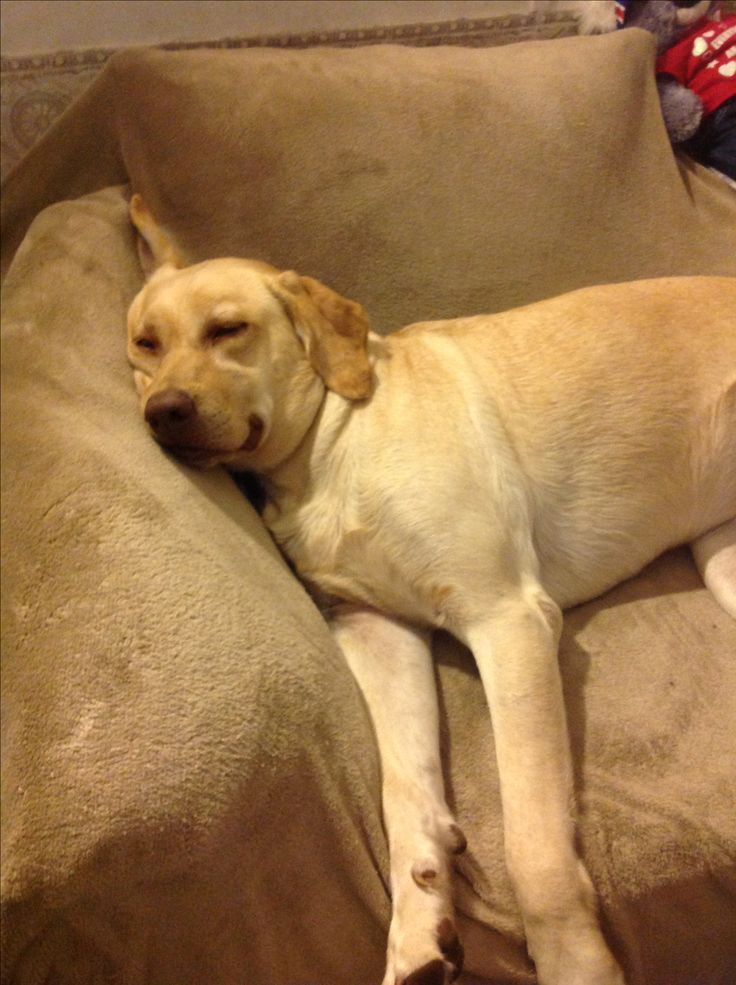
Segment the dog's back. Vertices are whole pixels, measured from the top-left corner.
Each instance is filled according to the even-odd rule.
[[[458,559],[503,549],[504,529],[523,524],[530,529],[542,584],[563,607],[596,595],[634,573],[666,548],[689,540],[736,514],[736,279],[680,278],[591,288],[506,313],[410,326],[378,344],[377,387],[369,403],[356,409],[338,441],[338,461],[350,463],[340,478],[337,466],[321,477],[320,488],[343,502],[331,506],[356,517],[352,541],[358,564],[365,568],[379,540],[390,554],[393,540],[413,541],[413,532],[438,553],[458,554]]]
[[[597,594],[638,570],[661,551],[690,539],[736,514],[736,280],[723,278],[680,278],[588,289],[499,316],[484,327],[480,319],[464,345],[477,374],[488,369],[495,404],[528,485],[536,550],[541,564],[541,579],[555,599],[566,605]]]

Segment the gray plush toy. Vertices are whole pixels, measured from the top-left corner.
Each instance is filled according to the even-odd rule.
[[[584,5],[580,23],[580,33],[599,33],[618,28],[638,27],[653,33],[657,42],[657,83],[664,120],[671,142],[678,145],[698,160],[736,179],[736,15],[721,16],[720,0],[619,0],[612,3],[596,2]]]

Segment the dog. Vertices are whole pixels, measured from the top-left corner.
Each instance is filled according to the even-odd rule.
[[[430,651],[431,631],[442,626],[470,648],[477,663],[493,721],[503,809],[506,858],[540,985],[622,985],[625,979],[599,928],[594,888],[574,845],[572,773],[557,654],[563,609],[599,595],[678,543],[690,543],[703,578],[720,604],[736,618],[736,278],[671,278],[589,288],[505,313],[410,325],[384,338],[371,333],[364,309],[317,281],[255,261],[224,258],[185,267],[172,241],[136,195],[130,209],[149,278],[128,311],[128,353],[144,419],[163,448],[191,465],[256,471],[266,490],[265,524],[302,579],[328,600],[331,628],[364,696],[374,724],[383,773],[383,809],[390,850],[392,912],[384,985],[445,985],[459,974],[463,959],[452,904],[452,858],[466,843],[444,797],[438,742],[438,707]]]

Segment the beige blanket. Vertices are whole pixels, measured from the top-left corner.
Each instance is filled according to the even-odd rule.
[[[281,560],[252,509],[226,474],[192,472],[160,453],[139,422],[123,346],[125,308],[140,282],[123,187],[103,188],[130,179],[194,259],[225,252],[257,256],[315,275],[364,303],[381,331],[417,318],[494,310],[592,282],[671,273],[736,273],[736,196],[724,182],[672,156],[659,114],[648,38],[633,30],[619,36],[526,44],[493,50],[373,48],[350,51],[135,52],[114,58],[98,82],[37,147],[4,188],[6,259],[22,241],[4,286],[3,980],[11,985],[375,985],[380,982],[389,904],[377,758],[366,709],[315,608]],[[605,927],[633,985],[729,985],[736,969],[736,789],[736,627],[706,594],[683,548],[604,598],[568,614],[562,653],[581,815],[581,847],[601,895]],[[470,841],[456,879],[468,985],[534,982],[502,858],[501,823],[491,729],[478,676],[467,652],[440,634],[437,641],[444,757],[450,800]]]

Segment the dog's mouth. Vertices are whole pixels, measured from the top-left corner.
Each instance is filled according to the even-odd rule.
[[[246,440],[238,451],[245,452],[252,452],[257,448],[262,439],[265,426],[263,419],[255,413],[251,413],[248,420],[249,428],[249,432]]]
[[[166,442],[162,442],[163,446],[167,451],[188,464],[199,466],[213,465],[231,458],[244,452],[249,453],[255,451],[261,443],[265,429],[265,421],[258,415],[252,412],[248,419],[248,434],[242,445],[236,449],[229,449],[198,445],[190,445]]]

